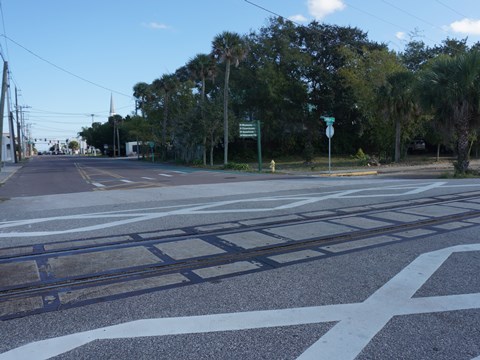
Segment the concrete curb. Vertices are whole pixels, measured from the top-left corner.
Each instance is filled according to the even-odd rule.
[[[344,177],[357,176],[361,176],[378,175],[378,171],[359,171],[355,172],[343,172],[333,173],[319,174],[313,175],[311,176],[318,177]]]

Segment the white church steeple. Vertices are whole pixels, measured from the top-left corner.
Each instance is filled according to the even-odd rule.
[[[114,107],[113,96],[113,94],[111,94],[110,107],[110,115],[108,116],[112,116],[116,115]]]

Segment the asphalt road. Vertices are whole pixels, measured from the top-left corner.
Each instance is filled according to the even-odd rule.
[[[87,183],[86,192],[49,194],[48,186],[39,196],[14,195],[13,175],[1,189],[6,200],[0,203],[0,359],[84,358],[151,359],[298,359],[472,359],[480,357],[480,242],[478,238],[480,219],[480,184],[479,180],[407,179],[373,177],[339,178],[257,177],[215,173],[191,173],[177,169],[119,166],[119,160],[107,160],[97,170],[91,162],[76,161],[75,172],[67,159],[40,159],[31,165],[50,167],[52,173],[73,172],[71,183]],[[136,173],[159,185],[140,188],[126,182],[127,187],[116,187],[113,178],[136,182]],[[173,182],[167,186],[151,174]]]
[[[32,158],[13,175],[12,179],[0,187],[0,197],[38,196],[43,195],[75,193],[89,191],[119,190],[199,184],[209,184],[272,179],[280,179],[287,175],[277,175],[215,171],[170,165],[156,164],[140,161],[135,158],[99,158],[56,155],[43,155]]]

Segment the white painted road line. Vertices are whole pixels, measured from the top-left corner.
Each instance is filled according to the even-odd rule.
[[[126,179],[125,179],[121,179],[120,181],[127,183],[131,183],[134,182]]]
[[[151,180],[156,180],[154,178],[148,177],[142,177],[142,179]]]
[[[480,293],[412,298],[416,291],[438,270],[451,254],[458,252],[480,252],[480,244],[467,244],[445,248],[420,255],[363,302],[282,309],[168,318],[143,319],[43,340],[27,344],[0,354],[0,360],[21,359],[47,359],[72,350],[96,340],[160,336],[231,331],[331,322],[338,322],[331,329],[299,356],[300,360],[343,359],[355,359],[362,350],[385,325],[395,316],[475,309],[480,309]]]
[[[159,174],[158,175],[166,177],[172,177],[173,175],[161,173]]]
[[[12,221],[0,222],[0,238],[49,236],[70,233],[92,231],[139,222],[170,216],[185,215],[219,214],[260,213],[278,210],[301,208],[302,206],[337,198],[346,199],[362,198],[366,196],[360,193],[364,191],[376,191],[385,190],[383,197],[403,197],[403,193],[390,194],[391,186],[381,187],[376,186],[356,190],[338,191],[316,194],[303,194],[288,196],[273,197],[269,196],[252,199],[242,199],[223,201],[217,201],[197,205],[191,204],[183,206],[175,210],[145,212],[141,208],[127,215],[131,219],[126,219],[118,220],[117,211],[111,212],[103,212],[95,215],[95,219],[103,218],[105,222],[96,225],[72,228],[62,230],[34,231],[34,224],[58,221],[71,220],[72,216],[63,216]],[[409,222],[428,218],[404,213],[390,211],[371,215],[385,219]],[[288,203],[276,206],[274,201],[269,208],[264,206],[256,207],[255,202],[263,204],[273,200],[281,200]],[[73,216],[76,219],[89,219],[92,214],[80,214]],[[4,229],[23,226],[23,230],[17,231],[4,232]],[[425,192],[435,187],[421,185]],[[254,204],[250,207],[239,207],[241,203]],[[105,185],[98,183],[91,183],[99,187],[105,187]],[[171,177],[172,175],[164,174],[163,176]],[[480,186],[467,184],[464,186]]]
[[[181,171],[172,171],[174,170],[170,171],[175,173],[182,174],[187,174],[187,172]]]
[[[94,182],[92,182],[92,186],[93,185],[97,187],[104,187],[106,186],[100,183]]]

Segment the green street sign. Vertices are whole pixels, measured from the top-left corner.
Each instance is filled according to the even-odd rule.
[[[240,138],[244,138],[253,137],[257,137],[257,125],[256,123],[246,122],[241,122],[239,125]]]
[[[325,122],[327,126],[328,126],[332,125],[335,121],[335,119],[336,118],[332,117],[321,116],[321,117]]]
[[[259,120],[249,122],[240,122],[239,124],[240,138],[257,138],[258,168],[259,172],[263,171],[262,170],[262,161],[261,138],[261,124]]]

